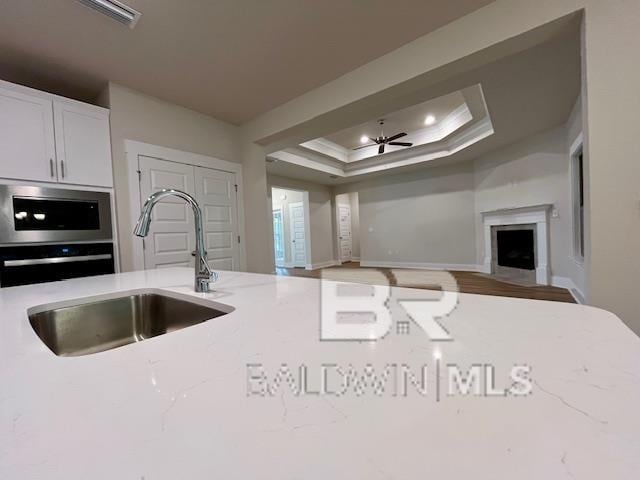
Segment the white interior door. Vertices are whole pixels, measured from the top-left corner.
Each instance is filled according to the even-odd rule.
[[[7,89],[0,89],[0,177],[8,178],[47,181],[56,181],[57,177],[52,102],[48,100],[21,94]]]
[[[211,267],[216,270],[239,270],[239,234],[237,208],[236,181],[234,173],[199,167],[194,167],[195,177],[195,196],[202,209],[205,234],[205,242],[208,261]]]
[[[179,266],[194,266],[194,261],[191,253],[195,248],[194,220],[191,207],[180,198],[165,198],[155,206],[153,211],[149,234],[144,241],[145,269]],[[141,206],[150,195],[164,188],[174,188],[195,195],[193,166],[147,157],[139,156]]]
[[[274,244],[275,262],[277,266],[283,266],[285,263],[285,248],[283,214],[283,208],[278,208],[273,210],[273,222]]]
[[[291,251],[291,262],[294,267],[305,267],[307,262],[306,255],[306,238],[305,221],[304,206],[303,201],[289,204],[290,231]]]
[[[339,219],[339,233],[340,255],[340,260],[343,262],[350,261],[352,257],[352,242],[351,219],[351,210],[349,205],[338,205]]]

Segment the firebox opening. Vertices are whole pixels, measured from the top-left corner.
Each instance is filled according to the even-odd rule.
[[[498,265],[507,267],[531,270],[535,270],[534,243],[534,230],[497,230],[498,256]]]

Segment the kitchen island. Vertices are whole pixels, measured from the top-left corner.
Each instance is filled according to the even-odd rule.
[[[412,323],[376,342],[320,341],[320,280],[223,271],[211,294],[193,293],[193,269],[177,268],[102,276],[0,290],[0,479],[34,479],[322,479],[401,479],[424,478],[463,479],[632,479],[640,472],[640,416],[634,411],[640,403],[640,340],[616,316],[595,308],[560,303],[460,294],[458,306],[442,323],[453,339],[436,343]],[[142,288],[160,288],[232,307],[226,315],[171,333],[91,355],[62,358],[47,348],[31,327],[26,311],[39,305]],[[511,391],[513,367],[526,367],[530,390]],[[378,383],[355,385],[368,369],[375,369]],[[454,373],[480,372],[475,385]],[[323,389],[323,377],[349,381]]]

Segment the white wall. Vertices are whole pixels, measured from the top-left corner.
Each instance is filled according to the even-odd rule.
[[[334,234],[332,216],[332,193],[330,187],[311,183],[289,178],[269,175],[267,180],[269,188],[276,187],[306,191],[309,195],[309,219],[311,239],[311,258],[307,259],[307,263],[315,267],[320,266],[326,266],[334,262],[333,239]],[[271,247],[273,243],[273,238],[271,234]],[[271,258],[273,262],[273,252]]]
[[[110,83],[100,97],[100,102],[111,110],[110,118],[115,187],[116,204],[121,266],[122,272],[133,269],[132,252],[132,236],[133,226],[130,222],[127,161],[124,146],[124,140],[129,139],[214,157],[235,162],[240,162],[240,128],[216,119],[129,89],[116,84]]]

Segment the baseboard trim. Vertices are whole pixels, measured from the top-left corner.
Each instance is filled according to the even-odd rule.
[[[313,270],[335,266],[339,266],[341,263],[337,260],[331,260],[329,261],[315,263],[309,264],[308,263],[305,267],[306,270]]]
[[[551,282],[553,286],[567,289],[572,296],[578,304],[585,304],[584,294],[575,284],[572,279],[568,278],[569,277],[552,276]]]
[[[475,264],[452,264],[436,263],[414,262],[402,262],[380,261],[361,261],[360,265],[364,267],[395,268],[419,269],[443,270],[481,272],[483,266]]]
[[[354,257],[352,256],[350,261],[355,262],[360,262],[360,257]]]

